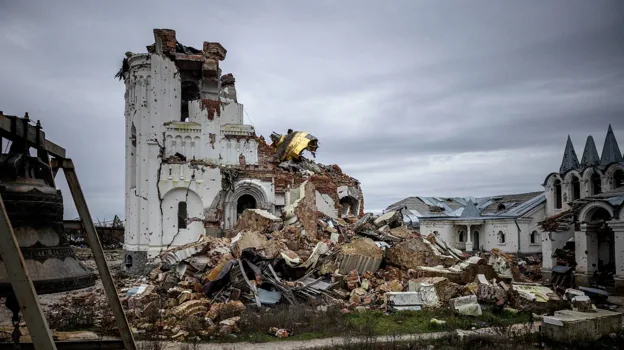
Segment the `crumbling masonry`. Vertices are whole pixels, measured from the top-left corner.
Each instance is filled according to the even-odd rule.
[[[148,53],[135,54],[127,51],[121,70],[117,76],[125,81],[126,153],[126,180],[125,267],[128,271],[141,272],[145,262],[167,249],[197,241],[203,235],[221,235],[223,230],[234,229],[238,215],[245,209],[252,208],[264,209],[280,217],[283,209],[295,201],[301,193],[299,186],[307,180],[314,185],[317,210],[334,217],[344,214],[361,214],[363,210],[362,194],[357,180],[343,174],[338,165],[324,166],[301,158],[283,162],[277,157],[276,149],[257,136],[253,127],[243,123],[243,105],[238,103],[234,76],[230,74],[221,75],[220,62],[226,58],[226,50],[220,43],[204,42],[202,50],[180,44],[173,29],[155,29],[155,43],[146,47]]]

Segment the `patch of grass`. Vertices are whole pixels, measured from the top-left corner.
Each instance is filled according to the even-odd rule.
[[[235,341],[266,342],[284,340],[305,340],[349,335],[371,337],[384,335],[388,336],[445,331],[460,329],[466,330],[474,328],[493,327],[501,327],[519,323],[528,323],[530,317],[528,313],[515,313],[504,311],[500,313],[493,313],[487,309],[483,310],[483,315],[476,317],[457,315],[448,309],[435,309],[416,311],[405,311],[386,314],[380,311],[372,311],[342,315],[338,309],[331,309],[327,312],[321,312],[309,307],[301,307],[294,308],[286,306],[272,309],[248,310],[242,317],[240,328],[241,332],[237,334],[236,340],[229,338],[223,341]],[[279,339],[267,333],[270,327],[284,328],[292,331],[292,336],[284,339]],[[441,326],[430,322],[432,318],[447,322]]]
[[[508,325],[529,322],[530,317],[528,313],[513,313],[505,311],[499,314],[494,314],[488,310],[484,310],[482,315],[478,317],[474,317],[461,315],[456,315],[448,309],[431,309],[433,310],[409,311],[405,311],[388,314],[387,315],[379,311],[349,314],[345,316],[350,326],[358,330],[362,330],[362,333],[369,333],[364,330],[372,321],[373,335],[384,335],[407,334],[444,331],[458,329],[466,329]],[[434,318],[446,322],[445,324],[439,325],[430,322]]]

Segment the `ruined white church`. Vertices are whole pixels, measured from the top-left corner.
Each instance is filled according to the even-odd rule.
[[[562,222],[557,228],[544,233],[542,238],[543,258],[542,272],[546,280],[550,279],[553,270],[557,265],[556,251],[573,242],[576,265],[576,282],[580,285],[588,285],[596,278],[596,274],[600,272],[601,278],[619,290],[624,292],[624,166],[623,157],[611,126],[609,126],[600,157],[591,135],[587,139],[580,163],[570,138],[567,142],[562,163],[559,171],[548,175],[544,183],[546,199],[546,216],[556,221],[559,216]]]
[[[126,270],[140,270],[148,260],[157,256],[164,250],[197,241],[203,234],[216,235],[235,226],[238,215],[246,208],[264,209],[277,215],[290,200],[289,191],[296,188],[305,180],[316,183],[317,203],[322,202],[328,215],[334,215],[345,205],[354,213],[363,210],[361,190],[357,181],[343,174],[337,166],[329,167],[313,164],[312,179],[305,179],[299,174],[278,167],[279,161],[275,159],[275,151],[260,137],[256,136],[254,128],[243,121],[243,105],[238,103],[233,74],[222,75],[219,65],[226,57],[226,50],[220,43],[204,42],[202,50],[180,44],[173,30],[157,28],[154,32],[155,43],[147,47],[147,53],[136,54],[128,52],[118,76],[125,81],[126,189],[124,263]]]

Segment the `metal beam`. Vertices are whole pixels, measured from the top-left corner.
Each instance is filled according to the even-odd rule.
[[[120,334],[126,350],[136,350],[136,346],[125,314],[118,296],[112,277],[108,268],[102,248],[83,193],[78,180],[74,165],[71,159],[64,159],[59,165],[63,169],[78,212],[85,230],[88,242],[94,258],[108,299],[111,305]]]
[[[19,304],[34,345],[37,350],[55,350],[56,347],[54,342],[45,317],[38,300],[35,290],[26,270],[24,260],[18,244],[15,238],[13,229],[8,217],[4,204],[0,195],[0,251],[8,276],[12,286],[13,292],[17,299]]]
[[[29,124],[26,131],[26,140],[29,146],[33,147],[37,146],[37,134],[39,133],[40,140],[45,140],[44,147],[52,157],[66,158],[66,153],[65,149],[50,141],[45,139],[45,133],[34,126]],[[24,135],[23,123],[19,122],[15,122],[15,130],[13,130],[13,126],[14,122],[21,119],[20,117],[5,115],[0,112],[0,136],[7,139],[12,140],[17,135]]]

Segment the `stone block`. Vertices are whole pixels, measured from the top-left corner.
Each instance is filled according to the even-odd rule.
[[[252,248],[253,249],[266,259],[273,259],[289,249],[286,244],[276,239],[267,240],[266,236],[256,231],[241,231],[232,239],[231,246],[232,254],[238,259],[244,249]]]
[[[437,294],[437,298],[440,302],[445,303],[458,294],[460,286],[450,281],[446,278],[442,277],[426,277],[422,278],[417,278],[414,282],[421,285],[433,285]]]
[[[226,58],[227,51],[220,43],[214,42],[204,42],[203,45],[203,51],[206,56],[210,58],[216,59],[220,61],[222,61]]]
[[[482,311],[480,306],[477,301],[477,297],[473,295],[468,295],[470,296],[466,296],[455,298],[450,300],[449,304],[452,310],[459,314],[466,315],[477,316],[482,315]]]
[[[421,298],[421,292],[389,292],[384,294],[384,299],[385,303],[390,309],[395,310],[419,310],[424,304]]]
[[[374,273],[378,270],[383,260],[383,250],[372,240],[368,238],[359,238],[348,244],[343,245],[339,259],[338,264],[341,273],[345,274],[355,270],[359,272],[360,274],[369,271]]]
[[[280,230],[283,225],[282,219],[265,210],[261,209],[245,209],[237,221],[236,230],[239,231],[247,230],[256,231],[263,233],[268,233]]]
[[[402,214],[398,211],[390,211],[380,216],[374,220],[374,224],[377,228],[387,225],[391,228],[397,227],[402,225]]]
[[[572,298],[572,305],[574,310],[576,311],[585,312],[589,312],[593,311],[593,305],[591,299],[587,296],[576,296]]]
[[[553,316],[544,317],[541,328],[542,335],[549,339],[560,342],[565,342],[569,343],[585,341],[593,341],[598,338],[614,333],[618,333],[622,328],[622,314],[605,310],[599,309],[594,312],[588,313],[568,310],[556,311]]]

